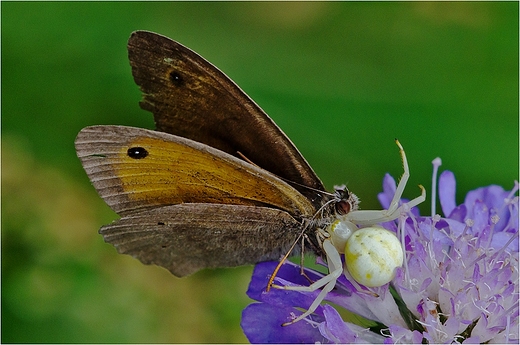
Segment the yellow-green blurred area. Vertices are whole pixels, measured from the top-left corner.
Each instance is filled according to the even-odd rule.
[[[152,116],[139,108],[140,91],[133,81],[125,45],[132,30],[151,30],[171,37],[196,51],[229,75],[272,117],[298,147],[328,188],[345,182],[361,199],[363,208],[380,208],[376,198],[386,171],[397,177],[403,172],[394,138],[399,138],[407,153],[412,176],[405,194],[408,199],[419,194],[419,182],[431,193],[431,160],[441,156],[444,169],[453,170],[457,178],[457,198],[460,203],[466,192],[482,185],[499,184],[510,190],[518,176],[518,63],[518,2],[403,2],[207,3],[73,2],[1,2],[2,227],[2,342],[104,342],[172,342],[247,342],[239,326],[241,311],[250,301],[245,294],[252,267],[206,270],[180,280],[161,268],[143,265],[129,256],[120,255],[96,233],[100,226],[118,218],[100,199],[89,182],[74,152],[74,139],[79,130],[87,125],[114,124],[153,128]],[[420,210],[429,212],[429,200]]]

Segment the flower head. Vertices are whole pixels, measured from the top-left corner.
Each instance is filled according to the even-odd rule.
[[[334,289],[327,295],[326,300],[334,304],[321,304],[312,316],[294,324],[282,328],[281,324],[302,313],[300,309],[307,309],[321,291],[307,292],[272,289],[266,293],[267,282],[277,263],[266,262],[256,265],[248,291],[248,296],[260,303],[250,304],[242,313],[242,328],[251,343],[293,343],[297,342],[356,343],[420,343],[426,341],[430,343],[502,343],[519,341],[518,240],[518,182],[511,192],[494,185],[477,189],[468,193],[463,204],[457,206],[455,200],[455,179],[453,173],[446,171],[439,177],[439,198],[444,216],[420,217],[416,208],[396,221],[380,224],[386,228],[403,235],[406,257],[404,266],[398,269],[392,283],[376,288],[360,290],[343,276],[339,278]],[[283,264],[275,279],[278,285],[309,285],[308,279],[301,275],[299,265],[288,262]],[[387,209],[396,187],[394,179],[386,174],[383,184],[383,193],[378,195],[383,207]],[[324,274],[304,267],[305,274],[314,282]]]

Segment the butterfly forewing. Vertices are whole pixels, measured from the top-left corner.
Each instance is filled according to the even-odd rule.
[[[177,135],[203,143],[238,157],[244,157],[251,162],[289,181],[294,182],[293,186],[310,199],[318,208],[322,203],[318,192],[300,185],[323,191],[324,187],[312,169],[289,139],[255,102],[250,99],[232,80],[210,63],[188,48],[166,37],[151,32],[137,31],[131,34],[128,44],[128,52],[134,78],[145,95],[140,106],[154,114],[157,130]]]
[[[90,179],[100,195],[114,211],[121,215],[140,209],[184,203],[212,203],[257,206],[269,206],[287,211],[295,216],[312,216],[315,210],[312,204],[296,190],[269,172],[206,145],[184,138],[165,133],[130,127],[116,126],[94,126],[85,128],[79,133],[76,142],[77,153]]]

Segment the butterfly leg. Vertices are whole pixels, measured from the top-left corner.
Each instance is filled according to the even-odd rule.
[[[287,286],[273,285],[274,288],[298,291],[312,292],[322,287],[323,288],[306,312],[302,314],[295,319],[282,325],[285,326],[299,321],[313,313],[326,296],[334,287],[337,279],[341,276],[343,269],[341,258],[339,252],[329,240],[325,240],[323,243],[323,248],[326,254],[329,268],[329,274],[320,279],[308,286]]]

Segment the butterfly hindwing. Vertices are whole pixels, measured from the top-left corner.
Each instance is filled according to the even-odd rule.
[[[232,205],[206,204],[193,203],[158,207],[133,213],[101,228],[100,232],[106,241],[116,247],[118,252],[131,255],[146,264],[154,264],[165,268],[177,276],[185,276],[203,268],[230,267],[256,263],[261,261],[278,260],[291,246],[300,232],[301,224],[286,212],[270,208]],[[277,244],[273,250],[273,243]]]

